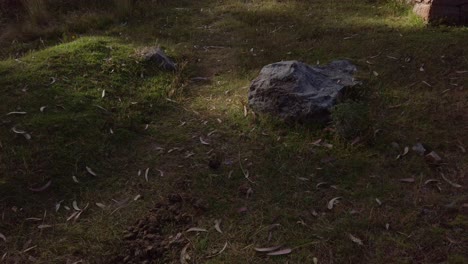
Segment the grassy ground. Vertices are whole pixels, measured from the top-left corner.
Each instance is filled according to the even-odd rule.
[[[0,230],[7,242],[0,241],[4,261],[10,263],[32,261],[40,263],[110,263],[113,256],[125,253],[129,244],[123,241],[124,229],[143,217],[169,194],[184,194],[204,201],[209,207],[204,213],[193,215],[189,226],[164,226],[163,236],[182,234],[193,263],[367,263],[465,263],[467,259],[468,198],[466,194],[468,97],[466,86],[468,79],[468,29],[443,27],[427,28],[403,6],[383,1],[272,1],[204,1],[164,2],[133,11],[133,15],[83,28],[83,19],[72,20],[67,28],[51,26],[43,32],[43,39],[2,42],[6,51],[0,64],[0,89],[2,93],[0,137],[0,183],[2,220]],[[358,76],[365,84],[351,95],[365,110],[359,111],[353,103],[336,115],[337,121],[367,114],[363,128],[349,136],[338,121],[325,127],[307,126],[288,126],[268,117],[255,116],[246,108],[248,85],[263,65],[280,60],[297,59],[311,64],[328,62],[340,58],[350,59],[360,68]],[[182,73],[166,73],[134,56],[141,46],[164,45],[180,64],[187,64]],[[424,143],[444,158],[442,165],[432,166],[410,149],[417,142]],[[268,257],[253,248],[276,245],[292,248],[292,253],[285,256]],[[180,263],[181,247],[171,247],[155,263]],[[77,221],[67,220],[73,212],[74,200],[81,209],[88,205]],[[197,234],[182,232],[193,225],[210,231]],[[40,193],[29,190],[51,181],[51,186]],[[326,205],[333,197],[342,197],[331,211]],[[30,140],[12,131],[13,126],[30,134]],[[221,220],[222,235],[213,228],[214,220]],[[190,81],[191,77],[210,77],[210,82]],[[77,16],[97,19],[91,11]],[[90,167],[98,176],[93,177],[85,168]],[[397,158],[408,145],[409,153]],[[209,258],[225,246],[225,251]],[[143,176],[149,167],[148,180]],[[63,200],[57,212],[56,204]]]

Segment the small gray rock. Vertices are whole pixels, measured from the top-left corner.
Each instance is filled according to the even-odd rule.
[[[172,71],[176,71],[177,68],[175,63],[167,56],[161,48],[157,47],[152,47],[148,48],[145,48],[141,53],[141,55],[144,61],[149,61],[154,62],[161,68],[165,70]]]
[[[252,82],[248,96],[250,108],[259,113],[265,113],[280,117],[281,119],[289,121],[310,122],[317,122],[322,123],[330,120],[330,111],[346,88],[358,84],[353,75],[357,70],[356,66],[345,60],[336,60],[325,66],[321,66],[313,67],[298,61],[287,61],[270,64],[264,67],[261,71],[259,76]]]

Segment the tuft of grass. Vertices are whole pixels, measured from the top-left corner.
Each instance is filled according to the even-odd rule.
[[[47,0],[21,0],[22,3],[27,13],[30,20],[35,24],[43,24],[47,23],[50,16],[48,9],[47,2]]]
[[[365,134],[371,126],[371,122],[370,118],[369,107],[363,102],[347,101],[336,105],[332,110],[332,121],[336,130],[337,135],[342,138],[347,139],[352,139]]]
[[[117,16],[121,19],[129,18],[128,17],[132,14],[134,7],[134,0],[113,0],[114,7],[116,11]]]

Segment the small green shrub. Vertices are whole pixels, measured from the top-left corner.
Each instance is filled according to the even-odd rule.
[[[370,122],[369,109],[367,105],[362,102],[349,101],[336,105],[332,110],[332,120],[336,130],[337,135],[342,138],[347,139],[352,139],[364,135],[370,126]]]

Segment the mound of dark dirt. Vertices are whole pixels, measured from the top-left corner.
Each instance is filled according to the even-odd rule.
[[[174,257],[180,253],[187,241],[183,234],[186,229],[195,223],[196,217],[207,211],[207,206],[205,202],[186,195],[172,194],[163,202],[159,203],[143,218],[138,220],[134,225],[129,227],[124,235],[124,245],[120,255],[114,258],[111,263],[169,263],[174,261]]]

